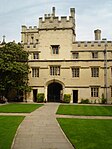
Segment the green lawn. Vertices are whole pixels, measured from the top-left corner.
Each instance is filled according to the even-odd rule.
[[[85,116],[83,115],[88,116],[112,116],[112,106],[96,106],[82,105],[60,105],[58,109],[57,114],[72,115],[80,115]]]
[[[1,106],[0,107],[0,112],[7,113],[29,113],[35,110],[43,105],[44,104],[22,104],[16,103],[18,104],[8,104]]]
[[[81,119],[72,119],[62,118],[58,118],[58,121],[66,135],[74,146],[77,148],[75,149],[112,149],[112,120],[105,120]]]
[[[22,121],[24,118],[23,116],[0,116],[0,149],[10,149],[11,147],[12,142],[15,135],[17,129],[19,125]]]

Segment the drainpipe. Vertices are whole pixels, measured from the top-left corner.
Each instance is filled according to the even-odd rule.
[[[108,102],[108,79],[107,75],[108,77],[107,70],[107,41],[105,41],[105,45],[103,46],[105,46],[104,51],[104,95],[107,100],[107,104]]]

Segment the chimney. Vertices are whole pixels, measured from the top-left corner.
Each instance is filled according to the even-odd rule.
[[[70,8],[70,12],[72,17],[75,18],[75,8]]]
[[[95,38],[95,40],[101,40],[101,30],[97,29],[98,30],[94,30]]]
[[[52,7],[52,16],[55,17],[55,7]]]

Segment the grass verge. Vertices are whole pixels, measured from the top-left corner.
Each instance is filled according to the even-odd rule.
[[[29,113],[35,110],[43,105],[44,104],[20,104],[16,103],[18,104],[8,104],[1,106],[0,107],[0,113]]]
[[[17,129],[19,125],[22,121],[24,118],[23,116],[0,116],[0,149],[10,149],[11,147],[12,142],[15,135]]]
[[[57,118],[58,121],[61,127],[68,138],[73,145],[74,147],[75,145],[76,149],[101,149],[112,149],[112,132],[111,134],[112,126],[112,120],[104,120],[82,119],[73,119],[61,118]]]
[[[72,115],[76,115],[89,116],[112,116],[112,106],[92,106],[86,105],[88,106],[84,105],[60,105],[58,109],[56,114]]]

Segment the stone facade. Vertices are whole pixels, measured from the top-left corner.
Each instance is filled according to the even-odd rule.
[[[39,18],[39,23],[38,27],[36,26],[27,28],[26,26],[22,26],[22,31],[21,33],[22,37],[22,41],[21,41],[23,45],[25,50],[29,52],[29,63],[30,69],[29,80],[29,84],[33,90],[29,93],[28,97],[28,101],[35,101],[38,93],[45,93],[45,99],[50,102],[53,101],[57,101],[63,100],[64,94],[71,94],[71,102],[76,103],[81,101],[81,99],[88,99],[92,102],[98,102],[104,93],[105,98],[108,98],[108,102],[111,102],[112,92],[112,41],[108,41],[104,39],[101,39],[101,32],[99,29],[95,30],[95,41],[76,41],[75,26],[75,9],[73,8],[70,9],[70,16],[68,17],[64,16],[60,17],[55,16],[55,9],[53,6],[52,10],[52,14],[45,14],[44,18]]]

